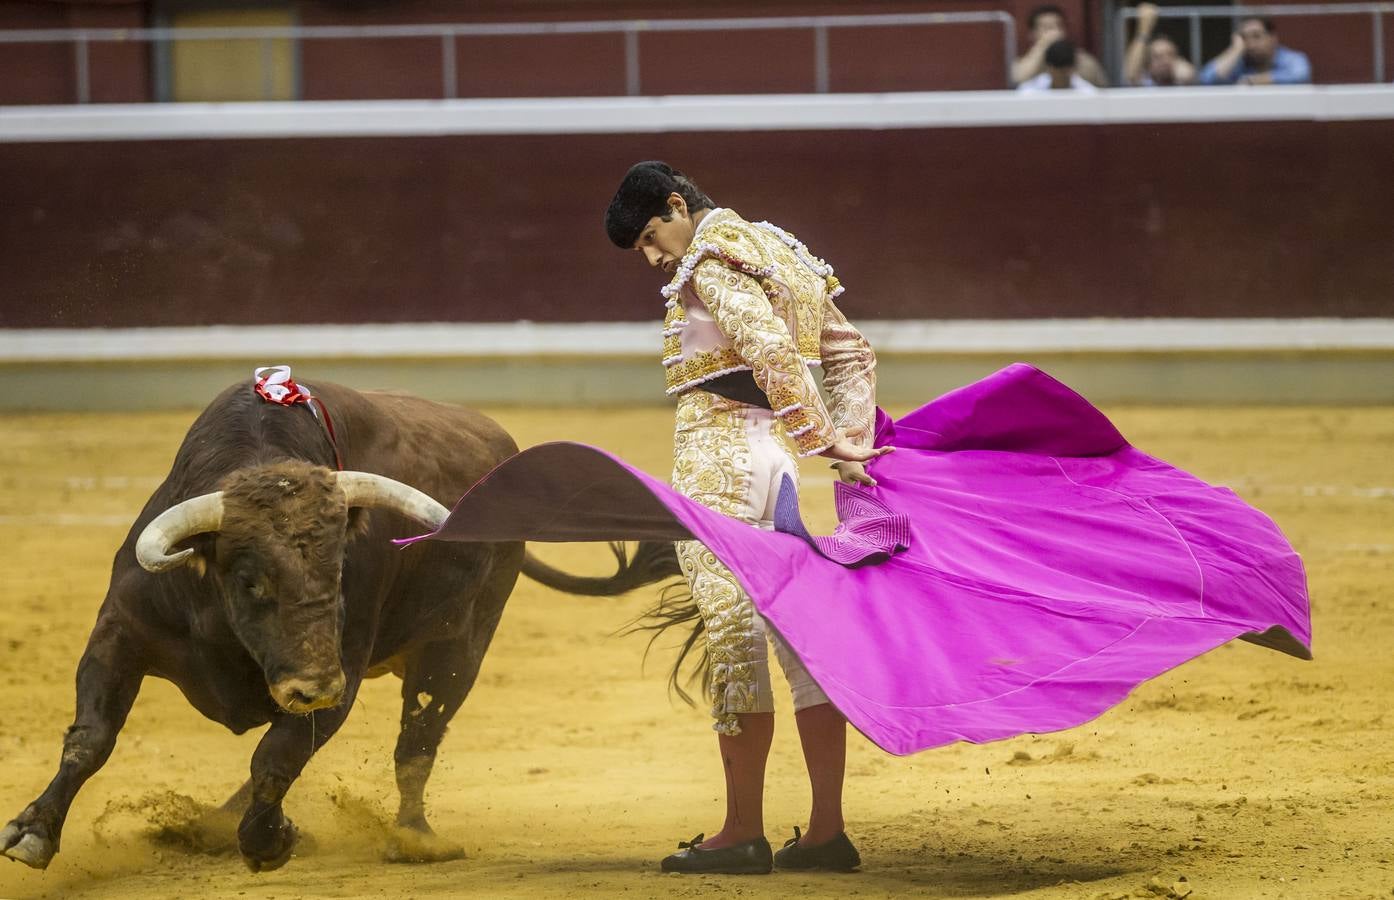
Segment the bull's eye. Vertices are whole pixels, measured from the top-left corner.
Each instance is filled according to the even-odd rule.
[[[260,600],[264,599],[266,592],[262,581],[250,572],[243,572],[235,575],[237,584],[241,591],[254,600]]]

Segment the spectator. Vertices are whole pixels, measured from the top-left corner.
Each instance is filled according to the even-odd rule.
[[[1137,30],[1126,54],[1125,67],[1125,79],[1129,85],[1141,87],[1175,86],[1194,84],[1196,77],[1195,67],[1181,55],[1175,42],[1167,35],[1154,33],[1158,17],[1158,7],[1151,2],[1138,3]]]
[[[1033,79],[1044,73],[1046,49],[1056,42],[1068,38],[1067,24],[1063,10],[1059,6],[1048,4],[1035,7],[1028,16],[1028,34],[1032,44],[1031,48],[1011,65],[1011,76],[1014,84],[1020,85]],[[1098,60],[1086,51],[1076,50],[1078,75],[1095,86],[1108,86],[1108,79]]]
[[[1201,72],[1200,82],[1207,85],[1247,84],[1252,85],[1275,84],[1305,84],[1311,82],[1311,69],[1308,57],[1304,53],[1279,45],[1274,24],[1271,19],[1251,16],[1242,19],[1229,48],[1207,64]]]
[[[1092,94],[1097,92],[1097,88],[1078,74],[1077,70],[1078,52],[1072,42],[1061,38],[1048,46],[1043,55],[1044,72],[1020,84],[1017,89],[1018,93],[1034,93],[1052,90],[1065,90]]]

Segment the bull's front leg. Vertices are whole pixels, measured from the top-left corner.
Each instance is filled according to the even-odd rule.
[[[60,847],[63,824],[78,790],[108,759],[141,685],[146,664],[114,621],[99,619],[76,672],[76,718],[66,732],[59,770],[42,794],[0,831],[0,853],[35,868],[45,869]]]
[[[282,802],[292,783],[296,780],[311,757],[341,726],[353,704],[360,681],[358,676],[350,676],[340,705],[303,715],[283,714],[275,719],[255,750],[251,761],[250,802],[238,828],[239,848],[245,863],[254,872],[269,871],[284,865],[290,858],[296,839],[296,828],[283,813]]]

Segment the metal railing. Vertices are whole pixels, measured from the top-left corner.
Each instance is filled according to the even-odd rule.
[[[829,32],[833,30],[878,27],[907,27],[997,23],[1002,25],[1004,84],[1010,83],[1010,69],[1016,50],[1016,24],[1004,10],[908,14],[557,22],[541,23],[489,23],[380,26],[318,26],[191,28],[99,29],[0,31],[0,44],[71,43],[73,47],[78,103],[91,102],[89,46],[94,43],[148,42],[160,46],[176,41],[261,41],[262,67],[268,66],[274,41],[410,38],[431,39],[439,42],[443,97],[450,100],[458,96],[456,39],[474,37],[612,34],[623,34],[626,93],[640,96],[640,36],[649,33],[790,30],[812,30],[814,39],[812,91],[823,94],[830,90]]]
[[[1385,55],[1383,17],[1384,13],[1394,13],[1394,2],[1360,2],[1353,3],[1233,6],[1174,6],[1158,7],[1158,17],[1164,19],[1188,18],[1191,54],[1196,57],[1192,61],[1198,69],[1207,62],[1201,56],[1201,19],[1206,18],[1227,18],[1235,21],[1252,16],[1264,17],[1361,15],[1370,17],[1372,31],[1373,83],[1385,82]],[[1117,10],[1114,39],[1121,60],[1128,44],[1126,23],[1139,17],[1135,8]]]

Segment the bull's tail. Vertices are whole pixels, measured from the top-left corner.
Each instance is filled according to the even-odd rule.
[[[616,558],[618,568],[614,575],[603,577],[575,576],[552,567],[534,557],[530,552],[526,555],[522,568],[522,573],[548,587],[567,593],[591,596],[615,596],[681,574],[672,542],[644,541],[639,543],[632,556],[623,544],[611,542],[610,547]]]
[[[658,602],[628,624],[620,633],[626,635],[646,631],[650,633],[645,652],[645,660],[657,640],[670,628],[690,627],[687,635],[679,647],[677,656],[669,675],[670,690],[690,705],[695,705],[692,698],[683,687],[683,683],[691,684],[700,677],[703,693],[707,692],[711,683],[710,660],[705,634],[705,622],[686,582],[678,581],[667,585],[663,588]],[[682,671],[684,663],[695,649],[699,652],[691,672],[684,678]]]
[[[639,543],[632,556],[623,544],[613,542],[610,546],[618,564],[616,574],[606,577],[575,576],[547,565],[528,552],[522,567],[522,573],[547,587],[568,593],[591,596],[614,596],[682,575],[673,544],[669,542],[643,541]],[[622,629],[621,634],[650,631],[645,657],[658,639],[670,628],[689,626],[690,630],[681,645],[669,677],[670,688],[688,704],[694,702],[683,687],[683,681],[690,683],[700,675],[704,693],[710,681],[704,622],[685,582],[679,581],[663,586],[658,602]],[[686,679],[682,675],[683,664],[694,650],[701,650],[693,671]]]

